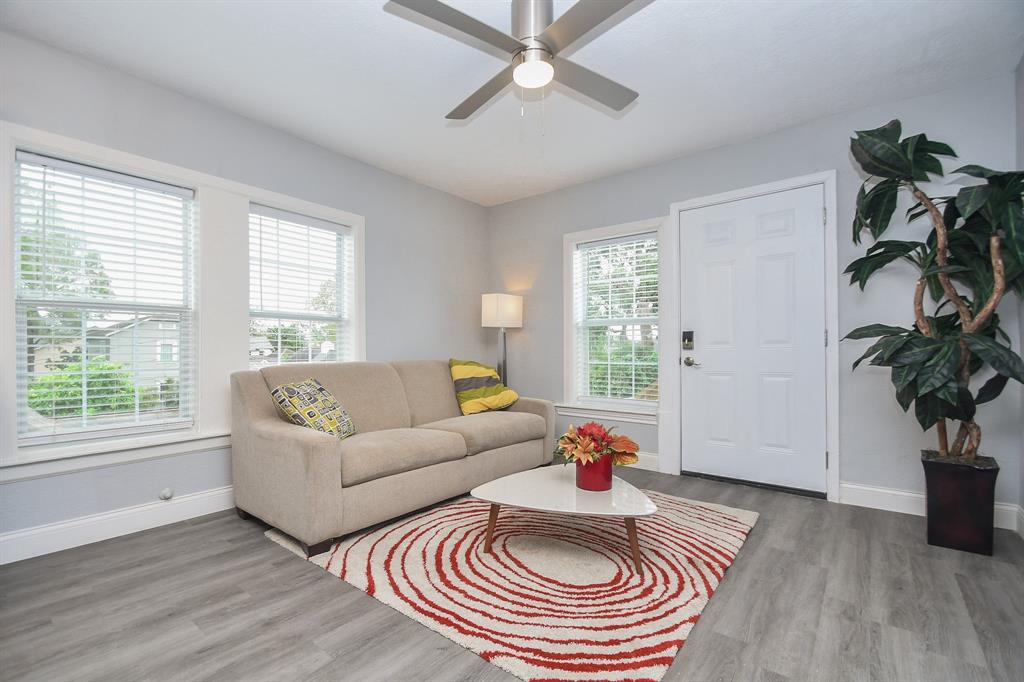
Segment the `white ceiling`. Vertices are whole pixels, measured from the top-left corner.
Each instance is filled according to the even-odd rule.
[[[611,114],[556,86],[542,100],[526,102],[523,117],[519,91],[510,88],[465,123],[445,121],[445,114],[506,65],[495,57],[383,11],[383,0],[348,1],[262,0],[40,2],[33,0],[0,0],[0,25],[256,119],[336,151],[484,205],[497,204],[747,138],[887,98],[907,97],[1014,70],[1024,45],[1024,1],[928,1],[862,0],[747,2],[656,0],[570,55],[573,60],[640,92],[639,100],[621,114]],[[509,30],[509,3],[499,0],[449,0],[451,5],[502,30]],[[555,17],[573,3],[556,0]]]

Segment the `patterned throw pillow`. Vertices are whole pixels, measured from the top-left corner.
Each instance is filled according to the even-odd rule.
[[[339,404],[335,398],[318,380],[311,378],[303,381],[281,385],[272,390],[272,395],[277,404],[286,417],[295,424],[333,435],[342,440],[355,433],[354,425],[347,411]]]
[[[450,368],[458,401],[463,414],[468,415],[491,410],[499,410],[507,407],[518,401],[518,394],[501,383],[496,370],[492,367],[473,361],[450,359]]]

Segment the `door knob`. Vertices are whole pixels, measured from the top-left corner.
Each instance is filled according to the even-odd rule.
[[[697,362],[694,357],[688,356],[683,359],[683,364],[689,367],[693,367],[700,366],[702,363]]]

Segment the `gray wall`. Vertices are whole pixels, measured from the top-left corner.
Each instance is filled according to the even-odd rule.
[[[486,336],[479,324],[479,296],[490,284],[483,255],[488,251],[485,208],[327,150],[251,120],[24,38],[0,31],[0,118],[364,215],[366,230],[366,332],[368,360],[477,357],[485,351]],[[226,451],[174,457],[60,476],[0,485],[0,532],[156,500],[158,490],[171,485],[180,494],[229,485],[231,480]]]
[[[491,248],[495,288],[525,295],[524,328],[510,335],[510,365],[522,393],[557,400],[562,398],[562,235],[567,232],[629,222],[667,214],[670,203],[829,169],[838,171],[839,254],[841,270],[865,248],[852,245],[849,231],[857,188],[861,180],[848,153],[848,140],[853,130],[876,127],[895,117],[903,120],[906,132],[926,132],[931,138],[949,142],[966,162],[1004,169],[1015,164],[1015,99],[1013,75],[969,84],[958,90],[881,104],[867,109],[826,118],[763,137],[492,208],[490,212]],[[922,434],[912,416],[903,415],[892,395],[886,371],[869,367],[852,374],[848,367],[864,348],[866,342],[844,342],[841,347],[840,405],[841,475],[843,481],[908,490],[924,490],[918,450],[933,443],[933,434]],[[913,272],[896,268],[879,276],[863,294],[841,282],[839,306],[840,330],[845,331],[870,322],[905,323],[911,316]],[[983,407],[980,418],[987,452],[998,457],[1003,469],[997,487],[998,500],[1017,503],[1021,495],[1021,389],[1015,383],[1000,402]],[[1010,333],[1018,336],[1018,301],[1011,297],[1000,309]],[[623,424],[623,430],[650,442],[650,429]],[[893,228],[892,234],[924,235],[927,228],[922,222],[911,229]]]
[[[156,501],[161,490],[169,486],[177,496],[231,485],[230,453],[227,448],[197,452],[8,483],[0,485],[0,533]]]

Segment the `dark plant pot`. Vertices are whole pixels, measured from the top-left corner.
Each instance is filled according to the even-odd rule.
[[[927,536],[928,544],[991,556],[993,550],[994,492],[999,466],[993,458],[979,456],[972,461],[950,458],[940,458],[936,451],[924,450],[921,455],[926,479],[927,507]]]
[[[605,491],[611,489],[612,477],[612,455],[605,455],[596,461],[586,464],[576,461],[576,486],[581,489],[592,491]]]

